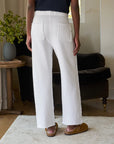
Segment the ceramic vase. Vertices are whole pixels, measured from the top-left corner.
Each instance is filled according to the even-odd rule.
[[[10,61],[14,59],[16,56],[16,49],[15,45],[10,43],[11,42],[6,42],[3,47],[3,54],[4,58],[6,61]]]

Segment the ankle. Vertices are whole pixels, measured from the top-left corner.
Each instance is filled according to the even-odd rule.
[[[55,128],[55,124],[54,126],[51,126],[46,129],[54,129]]]

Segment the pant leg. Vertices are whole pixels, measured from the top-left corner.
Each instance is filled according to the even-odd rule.
[[[52,41],[54,50],[58,59],[59,64],[61,73],[61,78],[62,102],[62,111],[63,119],[62,123],[68,125],[82,124],[82,111],[81,102],[80,91],[78,74],[77,63],[77,55],[74,56],[73,53],[73,49],[75,48],[75,44],[73,40],[73,35],[72,33],[70,24],[68,23],[62,24],[64,23],[60,23],[56,25],[57,34],[57,38],[53,42]]]
[[[37,124],[37,128],[45,128],[51,126],[55,124],[54,115],[54,107],[53,100],[52,81],[52,48],[50,44],[46,40],[44,36],[43,29],[43,23],[33,23],[32,26],[31,34],[32,36],[32,67],[34,92],[35,103],[36,117]]]

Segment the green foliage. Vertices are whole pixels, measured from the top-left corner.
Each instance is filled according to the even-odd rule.
[[[22,42],[23,40],[23,36],[24,36],[26,32],[25,33],[26,19],[25,17],[21,17],[18,15],[14,15],[12,11],[10,9],[7,14],[4,14],[3,19],[4,20],[0,20],[0,41],[2,42],[4,38],[5,38],[7,42],[9,42],[13,44],[13,43],[16,37],[18,39],[18,43]]]

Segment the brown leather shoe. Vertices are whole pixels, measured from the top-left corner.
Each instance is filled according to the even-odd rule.
[[[48,128],[45,128],[45,129],[47,136],[51,137],[56,135],[57,129],[58,131],[58,125],[56,121],[55,123],[55,129],[53,133],[48,133]]]
[[[83,123],[79,125],[75,127],[77,128],[73,128],[73,130],[69,131],[65,130],[64,133],[66,135],[71,135],[76,134],[87,131],[88,129],[88,125],[86,123]]]

